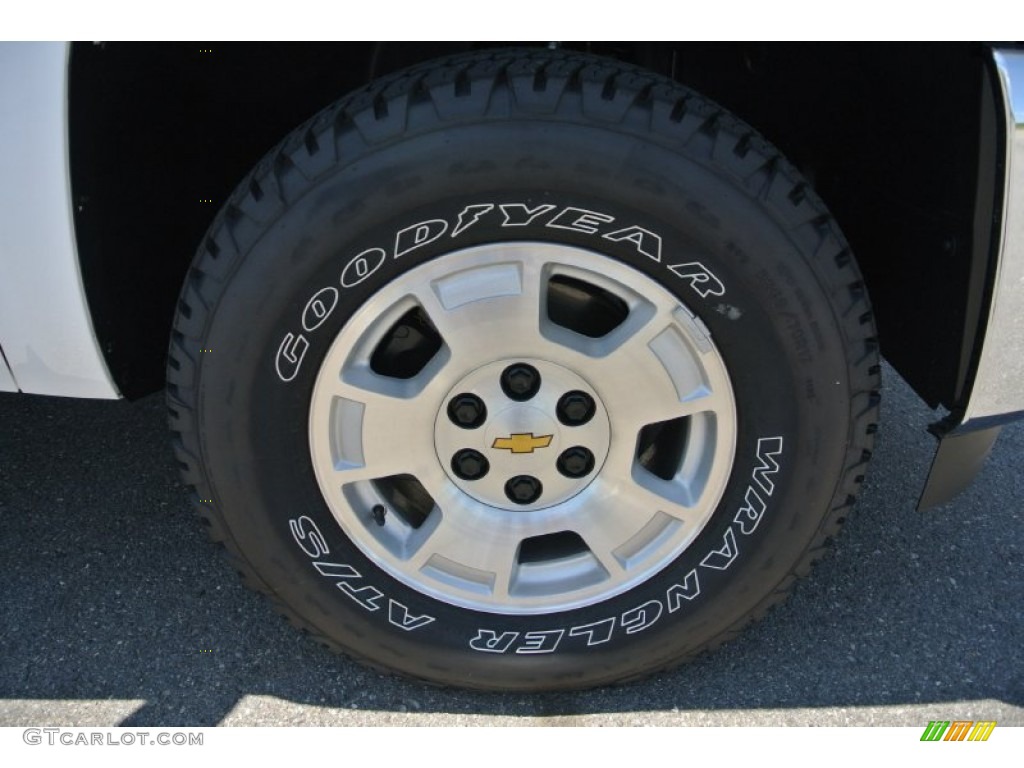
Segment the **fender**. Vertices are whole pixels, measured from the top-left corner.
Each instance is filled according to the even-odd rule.
[[[0,254],[4,276],[0,283],[0,342],[12,376],[4,376],[0,363],[0,389],[52,395],[114,399],[120,396],[108,370],[95,335],[83,285],[73,227],[67,133],[67,76],[70,45],[55,43],[0,43],[0,120],[0,230]]]

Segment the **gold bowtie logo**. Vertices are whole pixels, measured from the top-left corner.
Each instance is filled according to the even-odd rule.
[[[531,453],[537,449],[549,447],[554,435],[535,436],[531,433],[514,433],[509,437],[505,437],[495,438],[491,448],[509,450],[514,454]]]

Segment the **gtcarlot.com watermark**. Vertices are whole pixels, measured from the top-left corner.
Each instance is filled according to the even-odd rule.
[[[27,745],[102,746],[133,746],[137,745],[182,746],[202,746],[204,733],[200,732],[172,731],[148,731],[112,730],[96,731],[50,727],[44,728],[28,728],[23,730],[22,739]]]

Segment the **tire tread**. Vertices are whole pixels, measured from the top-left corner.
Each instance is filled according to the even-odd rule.
[[[383,145],[411,131],[435,130],[449,123],[486,119],[490,110],[512,110],[526,118],[562,113],[622,125],[638,126],[665,141],[691,150],[701,136],[709,146],[703,156],[714,171],[728,173],[747,193],[768,203],[775,215],[795,231],[810,224],[818,242],[801,250],[827,295],[848,297],[835,316],[850,349],[851,413],[845,467],[836,485],[828,512],[801,558],[753,611],[685,656],[662,660],[634,675],[592,682],[591,686],[632,682],[682,664],[731,640],[786,600],[796,584],[828,551],[851,510],[871,456],[879,419],[881,367],[873,315],[863,278],[839,228],[819,197],[785,158],[749,126],[705,98],[664,77],[632,66],[581,54],[526,49],[489,51],[453,56],[388,76],[357,90],[313,116],[276,146],[237,187],[204,236],[181,294],[168,354],[167,401],[173,448],[196,513],[246,586],[264,595],[276,611],[323,646],[374,669],[432,685],[446,685],[386,668],[334,642],[283,602],[243,556],[218,508],[216,489],[204,471],[197,415],[200,354],[212,313],[228,281],[264,228],[327,172],[345,164],[357,147]],[[431,103],[434,114],[426,118],[418,106]]]

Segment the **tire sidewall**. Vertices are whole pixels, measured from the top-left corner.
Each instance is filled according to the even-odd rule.
[[[764,604],[815,536],[835,492],[847,444],[850,390],[841,332],[829,297],[793,231],[793,222],[708,162],[598,125],[512,122],[464,126],[412,137],[376,151],[322,179],[267,227],[225,289],[208,329],[209,347],[222,352],[203,360],[200,407],[205,463],[226,523],[253,570],[303,621],[352,651],[412,675],[489,687],[552,687],[570,682],[592,684],[636,674],[701,648]],[[382,287],[419,265],[466,247],[511,241],[537,241],[585,248],[626,264],[669,290],[705,324],[729,371],[737,404],[738,432],[733,469],[719,507],[700,535],[676,561],[645,583],[601,603],[550,615],[506,616],[455,607],[417,592],[380,570],[344,535],[324,501],[311,466],[308,433],[309,402],[322,359],[347,320]],[[443,235],[405,251],[403,234],[436,220],[446,223]],[[312,298],[337,294],[337,303],[310,331],[308,310]],[[502,205],[542,212],[524,226],[507,225]],[[298,367],[282,366],[282,350],[304,350]],[[652,234],[625,239],[604,236],[629,229]],[[480,218],[452,236],[478,210]],[[701,282],[696,264],[711,277]]]

